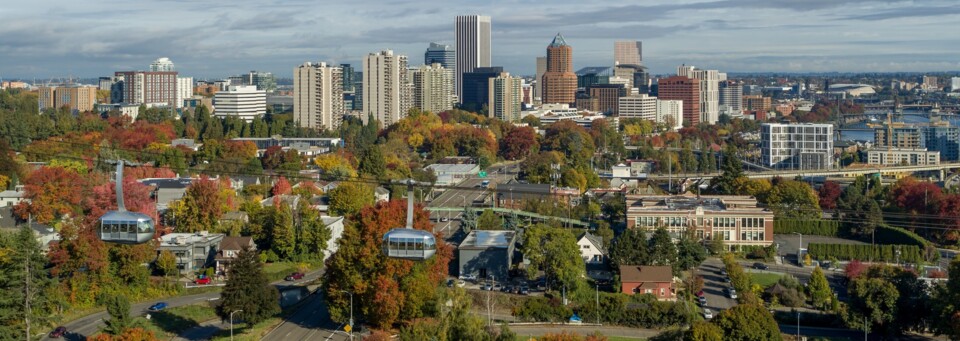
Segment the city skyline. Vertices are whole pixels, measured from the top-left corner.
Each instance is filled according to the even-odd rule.
[[[644,42],[644,62],[655,74],[669,74],[680,63],[729,72],[876,72],[899,71],[931,72],[960,70],[960,36],[944,34],[960,15],[960,10],[946,1],[817,1],[778,3],[750,0],[648,2],[643,5],[622,5],[612,2],[586,4],[558,0],[547,5],[520,1],[494,1],[483,4],[454,1],[441,8],[420,3],[366,3],[330,4],[311,12],[313,2],[296,0],[209,2],[197,3],[180,0],[81,3],[53,0],[40,3],[10,3],[0,11],[0,76],[4,78],[84,77],[107,76],[118,70],[147,70],[152,60],[169,56],[181,74],[202,78],[217,78],[251,70],[267,70],[281,77],[292,77],[291,66],[318,61],[358,65],[366,54],[390,48],[400,55],[420,56],[432,41],[454,45],[454,22],[457,15],[481,14],[492,18],[492,63],[515,75],[533,75],[536,60],[551,37],[560,31],[571,45],[576,46],[574,68],[612,65],[614,40],[634,40]]]

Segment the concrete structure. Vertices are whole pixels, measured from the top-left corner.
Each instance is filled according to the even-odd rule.
[[[622,64],[637,65],[642,65],[642,41],[616,41],[614,44],[614,65]]]
[[[471,72],[478,67],[487,67],[491,66],[491,52],[492,48],[491,39],[491,20],[490,16],[472,15],[457,16],[455,24],[456,50],[456,66],[455,70],[456,78],[455,84],[457,97],[461,99],[464,98],[462,82],[464,74]]]
[[[97,102],[97,87],[90,86],[70,85],[60,86],[40,87],[38,95],[39,107],[41,111],[45,109],[58,109],[65,106],[77,111],[82,112],[93,111],[95,103]]]
[[[833,94],[845,94],[851,96],[871,95],[876,93],[875,89],[871,85],[863,84],[831,84],[828,89],[828,93]]]
[[[666,196],[660,195],[629,195],[625,197],[627,210],[626,215],[627,228],[640,228],[650,232],[663,225],[675,240],[686,233],[691,233],[695,238],[705,240],[721,238],[728,247],[748,245],[767,246],[773,244],[773,212],[757,206],[757,199],[747,196],[704,196],[700,197],[693,195]]]
[[[619,116],[622,118],[638,118],[646,120],[655,121],[657,120],[657,106],[658,98],[644,94],[640,94],[635,96],[619,97]]]
[[[433,63],[433,64],[421,66],[413,72],[413,85],[414,101],[413,106],[418,108],[423,111],[428,111],[434,113],[438,113],[452,109],[455,103],[454,87],[453,86],[454,79],[453,70],[446,68],[439,63]]]
[[[833,167],[833,124],[782,124],[766,123],[761,125],[761,147],[762,165],[773,168],[803,169],[828,169]]]
[[[577,77],[577,88],[585,89],[590,86],[600,84],[610,84],[610,80],[614,75],[614,68],[607,66],[591,66],[587,67],[584,67],[576,71],[575,74]],[[544,71],[546,66],[544,64]]]
[[[122,89],[121,95],[118,102],[138,104],[162,104],[171,105],[175,107],[180,107],[183,103],[177,104],[177,81],[178,73],[175,71],[123,71],[115,73],[115,76],[122,76],[124,80],[118,83]]]
[[[619,112],[619,99],[629,93],[625,86],[614,84],[595,84],[587,87],[586,92],[592,99],[596,99],[596,107],[589,110],[599,112],[608,115],[617,116]]]
[[[177,77],[176,102],[178,108],[184,108],[184,100],[188,99],[193,97],[194,85],[194,81],[192,77]]]
[[[427,170],[431,170],[437,176],[436,184],[443,186],[451,186],[456,185],[465,180],[479,174],[481,168],[476,164],[431,164],[424,168]]]
[[[746,110],[754,111],[767,112],[771,110],[772,108],[771,98],[760,95],[744,95],[742,101],[744,106]]]
[[[719,110],[721,114],[726,114],[734,117],[742,115],[743,107],[743,88],[742,83],[735,81],[722,81],[719,85]]]
[[[452,46],[448,45],[431,42],[424,55],[424,65],[430,65],[438,62],[444,69],[449,70],[452,74],[456,67],[456,53]]]
[[[902,165],[936,165],[940,163],[940,151],[928,151],[923,148],[919,149],[885,148],[875,148],[867,151],[868,164],[875,165],[893,166]]]
[[[534,94],[534,104],[538,105],[542,103],[543,93],[543,85],[542,80],[547,68],[547,60],[546,56],[536,57],[536,70],[534,83],[535,87]]]
[[[316,63],[307,62],[295,68],[293,74],[294,85],[293,96],[293,118],[300,126],[309,128],[334,130],[339,128],[345,113],[343,98],[343,78],[342,69],[322,62]]]
[[[478,112],[489,103],[489,80],[497,77],[504,72],[502,67],[477,67],[472,71],[462,75],[461,84],[461,91],[462,97],[459,97],[462,109]]]
[[[960,77],[951,77],[950,82],[951,86],[950,87],[951,92],[956,92],[960,91]]]
[[[683,102],[683,122],[692,126],[699,124],[701,122],[700,95],[700,81],[698,80],[683,76],[675,76],[658,80],[658,98],[662,100],[679,100]]]
[[[504,72],[494,78],[489,79],[489,99],[487,107],[489,117],[496,118],[508,122],[519,122],[521,118],[521,112],[523,99],[521,90],[522,84],[522,79],[518,77],[512,77],[508,72]]]
[[[676,300],[676,289],[673,284],[672,268],[669,266],[649,266],[627,265],[621,265],[619,269],[621,286],[621,292],[628,295],[641,294],[649,294],[654,296],[658,300],[662,300],[671,301]]]
[[[266,92],[262,90],[258,90],[256,86],[252,85],[243,85],[241,86],[230,86],[228,91],[220,91],[215,94],[214,99],[214,115],[218,117],[225,117],[234,116],[248,122],[266,114]]]
[[[563,37],[558,33],[553,40],[547,47],[547,69],[542,78],[543,88],[543,95],[542,102],[547,103],[574,104],[576,99],[577,83],[577,78],[573,71],[572,47],[566,43]]]
[[[509,271],[513,263],[513,255],[517,237],[515,231],[491,230],[474,230],[469,233],[458,248],[459,271],[460,275],[473,275],[480,280],[485,280],[489,279],[502,281],[509,279]]]
[[[397,122],[406,116],[409,110],[413,105],[413,87],[408,72],[408,66],[407,57],[403,55],[394,55],[393,50],[385,50],[378,53],[370,53],[363,61],[363,122],[367,123],[368,115],[372,115],[379,123],[382,128]]]
[[[716,70],[704,70],[685,65],[678,68],[677,75],[691,78],[699,80],[700,122],[711,124],[717,124],[719,117],[719,83],[721,79],[720,73]]]
[[[683,102],[679,100],[668,100],[658,99],[656,102],[656,122],[664,125],[669,129],[674,131],[683,127]]]
[[[171,233],[160,237],[160,242],[157,248],[158,255],[163,251],[169,251],[175,256],[178,270],[183,274],[187,274],[202,269],[206,267],[215,265],[214,261],[224,234],[203,231],[195,233]]]
[[[161,57],[152,62],[149,67],[150,71],[155,72],[165,72],[176,71],[175,66],[173,62],[169,58],[165,57]]]

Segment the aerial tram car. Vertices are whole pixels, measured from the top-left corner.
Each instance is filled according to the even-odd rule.
[[[100,217],[99,222],[100,223],[98,236],[102,241],[110,243],[127,244],[140,244],[145,243],[153,239],[156,231],[155,226],[155,222],[152,217],[141,213],[127,211],[124,206],[122,185],[123,181],[123,161],[118,161],[116,173],[116,187],[117,203],[118,207],[116,211],[109,211]]]
[[[382,241],[382,248],[385,255],[390,258],[411,260],[416,261],[422,261],[432,258],[436,253],[436,243],[435,236],[430,232],[413,228],[414,202],[414,196],[413,187],[417,184],[413,179],[405,181],[408,191],[408,199],[406,223],[405,227],[394,228],[384,234]]]

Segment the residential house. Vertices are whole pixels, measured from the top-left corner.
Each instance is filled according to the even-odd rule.
[[[607,252],[603,244],[602,240],[599,236],[593,235],[588,232],[582,232],[578,238],[577,243],[585,264],[603,264],[607,259]]]
[[[324,216],[320,216],[324,224],[331,232],[331,237],[328,241],[326,250],[324,252],[324,260],[328,259],[331,256],[338,250],[339,244],[339,240],[342,236],[344,229],[344,217]]]
[[[14,190],[8,190],[0,191],[0,207],[4,207],[16,205],[22,201],[29,199],[24,199],[25,192],[22,185],[18,185]]]
[[[620,272],[621,292],[628,295],[639,294],[648,294],[652,295],[659,300],[676,300],[676,289],[674,285],[672,270],[671,266],[651,266],[621,265],[619,268]]]
[[[294,195],[284,194],[277,196],[272,196],[264,199],[260,202],[263,207],[268,207],[275,204],[276,201],[279,201],[287,205],[292,210],[298,209],[299,202],[301,197],[298,195]]]
[[[187,188],[192,184],[193,178],[149,178],[136,180],[145,185],[153,187],[153,197],[156,201],[158,211],[162,212],[166,210],[171,202],[179,200],[185,195]]]
[[[209,233],[205,231],[194,233],[173,233],[161,236],[161,240],[157,249],[158,253],[166,250],[172,252],[176,258],[178,267],[183,275],[193,271],[197,271],[209,266],[214,265],[214,261],[224,234],[218,233]]]
[[[497,230],[474,230],[469,233],[458,248],[459,270],[461,275],[474,275],[481,279],[507,280],[513,261],[513,255],[517,238],[515,231]]]
[[[48,251],[51,243],[59,240],[59,235],[54,228],[48,225],[35,222],[31,222],[30,227],[38,243],[43,251]],[[0,231],[14,233],[18,231],[23,226],[29,223],[25,221],[21,221],[14,215],[12,206],[0,207]]]
[[[376,198],[375,202],[378,203],[388,201],[390,198],[390,191],[380,186],[379,186],[375,188],[375,198]]]
[[[230,264],[238,255],[243,248],[246,248],[250,250],[255,250],[257,249],[256,245],[251,237],[232,237],[226,236],[220,241],[219,248],[215,258],[216,267],[216,272],[218,276],[224,276],[228,273]]]

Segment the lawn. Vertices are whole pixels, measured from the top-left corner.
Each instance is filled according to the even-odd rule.
[[[606,340],[611,341],[635,341],[646,340],[641,338],[636,338],[620,336],[606,336]],[[517,335],[516,338],[517,341],[526,341],[531,340],[530,335]],[[534,336],[533,339],[536,339],[540,336]],[[584,335],[580,335],[584,337]]]
[[[292,273],[297,271],[297,263],[289,262],[275,262],[271,263],[264,264],[264,273],[266,274],[270,281],[275,281],[283,279]]]
[[[145,322],[150,326],[148,328],[157,332],[158,336],[163,335],[174,336],[186,330],[197,326],[206,321],[217,318],[215,309],[207,303],[191,305],[170,308],[157,312],[150,313],[151,319]]]
[[[753,283],[758,284],[762,287],[766,288],[771,286],[778,282],[782,275],[778,274],[770,273],[749,273],[751,277]]]

